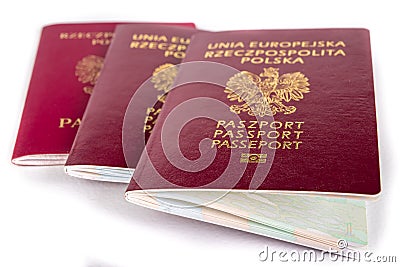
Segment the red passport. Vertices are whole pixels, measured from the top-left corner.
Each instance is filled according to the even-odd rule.
[[[366,245],[366,221],[364,201],[355,199],[374,196],[380,193],[379,162],[371,55],[368,29],[314,29],[310,30],[270,30],[199,33],[193,36],[187,55],[179,69],[176,79],[138,164],[126,194],[127,200],[143,206],[310,246],[325,249],[331,246],[342,248],[358,248]]]
[[[81,125],[77,134],[67,161],[65,167],[66,172],[73,176],[106,181],[129,182],[134,166],[127,166],[122,145],[122,131],[125,112],[132,97],[136,92],[140,85],[150,78],[154,86],[142,97],[153,95],[157,97],[165,84],[158,82],[157,73],[162,70],[179,63],[185,54],[186,49],[190,42],[190,38],[197,30],[186,27],[146,25],[121,25],[116,28],[114,39],[107,53],[103,69],[87,107]],[[133,107],[135,117],[129,123],[128,128],[135,136],[132,146],[132,160],[137,162],[143,149],[145,142],[144,136],[150,133],[164,98],[161,94],[157,102],[147,106],[141,101]]]
[[[12,158],[12,163],[20,165],[61,165],[65,163],[86,106],[102,67],[107,49],[112,39],[115,27],[118,23],[81,23],[77,24],[60,24],[47,26],[43,28],[29,87]],[[176,23],[181,26],[194,27],[193,23]]]

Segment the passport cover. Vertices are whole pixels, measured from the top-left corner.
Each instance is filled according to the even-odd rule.
[[[154,75],[156,71],[180,62],[191,37],[197,30],[185,27],[146,25],[121,25],[116,28],[115,37],[106,56],[103,70],[95,87],[67,161],[65,167],[66,173],[77,177],[107,181],[129,182],[132,168],[128,168],[124,156],[122,144],[122,129],[125,112],[132,97],[141,84]],[[139,118],[131,122],[130,129],[137,132],[133,147],[133,157],[137,162],[144,146],[144,141],[139,140],[144,130],[152,127],[151,121],[145,121],[145,112],[136,111]],[[151,94],[158,91],[153,87]],[[159,103],[154,107],[159,109]]]
[[[368,29],[310,29],[306,30],[271,30],[237,31],[195,34],[161,112],[125,194],[128,201],[139,205],[177,215],[208,222],[320,249],[344,252],[365,248],[367,244],[367,232],[365,199],[380,194],[379,163],[371,54]]]
[[[12,158],[12,162],[19,165],[61,165],[65,163],[86,106],[103,64],[105,54],[112,39],[115,26],[120,23],[79,23],[75,24],[62,24],[50,25],[43,28],[23,112]],[[177,25],[196,27],[191,23],[178,23]]]
[[[173,184],[180,188],[225,189],[247,190],[252,189],[251,182],[258,167],[267,164],[271,160],[269,172],[262,174],[262,183],[257,186],[257,191],[331,193],[345,195],[373,196],[380,192],[379,162],[371,53],[368,29],[315,29],[310,30],[277,30],[239,31],[212,33],[199,33],[194,36],[185,62],[201,61],[222,63],[237,69],[239,73],[226,76],[222,87],[214,84],[196,83],[185,84],[189,75],[196,79],[207,70],[193,71],[184,65],[180,68],[176,81],[177,88],[170,92],[155,127],[129,186],[128,191],[143,189],[169,189]],[[226,104],[226,112],[215,114],[215,119],[199,118],[186,123],[179,133],[179,148],[166,154],[162,144],[161,131],[173,122],[167,118],[173,112],[174,121],[179,121],[186,113],[174,112],[179,106],[201,97],[215,99]],[[193,165],[207,150],[202,151],[201,145],[216,151],[215,159],[200,171],[190,171],[174,166],[172,162],[184,159]],[[213,183],[229,168],[233,177],[240,177],[234,186],[229,179]],[[240,116],[240,121],[234,123],[223,119],[227,112]],[[242,151],[240,158],[230,163],[231,154]],[[270,142],[261,143],[260,135],[271,137]],[[211,104],[202,108],[208,110],[214,109]],[[162,177],[167,183],[159,183],[158,176]],[[250,133],[243,137],[243,128]],[[261,148],[270,148],[262,155]],[[250,81],[259,88],[251,88]],[[244,168],[243,174],[238,173],[240,168]],[[267,121],[273,115],[274,122]],[[258,116],[259,124],[253,122]],[[269,158],[269,153],[273,153],[273,159]],[[219,74],[209,73],[211,77]]]

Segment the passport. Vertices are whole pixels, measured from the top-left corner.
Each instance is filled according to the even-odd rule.
[[[376,197],[380,192],[379,157],[372,66],[369,31],[365,29],[307,29],[303,30],[265,30],[198,33],[193,36],[186,56],[179,68],[176,78],[126,192],[126,199],[132,203],[174,214],[230,227],[320,249],[354,250],[367,247],[367,230],[365,201]]]
[[[122,142],[122,132],[125,112],[131,99],[142,83],[149,79],[154,78],[154,84],[144,96],[152,94],[158,95],[159,90],[163,89],[163,84],[158,84],[156,76],[157,72],[179,63],[184,56],[191,36],[198,30],[188,27],[137,24],[139,25],[120,25],[116,27],[114,38],[105,58],[103,69],[95,86],[67,160],[65,167],[66,173],[76,177],[97,180],[129,183],[130,178],[135,167],[135,163],[128,166],[124,154]],[[147,106],[140,105],[143,101],[133,110],[135,117],[129,123],[129,130],[134,135],[131,154],[132,161],[137,162],[153,126],[157,115],[166,97],[160,97],[157,102]]]
[[[77,23],[75,24],[58,24],[46,26],[42,30],[41,36],[22,116],[12,158],[13,163],[19,165],[61,165],[65,163],[81,121],[86,106],[98,78],[104,62],[104,57],[114,35],[115,26],[121,23]],[[177,23],[175,24],[192,28],[196,26],[191,23]]]

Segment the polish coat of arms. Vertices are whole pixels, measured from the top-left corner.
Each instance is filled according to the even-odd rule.
[[[247,71],[241,71],[230,78],[226,84],[224,91],[230,101],[239,103],[230,106],[230,110],[234,113],[239,114],[245,112],[252,116],[272,116],[279,113],[287,114],[291,114],[295,112],[297,108],[286,104],[292,101],[299,101],[303,99],[305,94],[310,92],[308,79],[303,73],[299,72],[285,73],[280,76],[278,68],[271,67],[263,69],[263,72],[257,75]]]
[[[151,81],[154,85],[155,89],[162,92],[167,93],[171,88],[173,84],[178,71],[178,68],[173,64],[169,63],[165,63],[154,70],[151,79]]]
[[[75,70],[75,74],[77,77],[79,82],[86,84],[88,84],[83,87],[83,91],[88,94],[91,94],[93,91],[93,87],[96,83],[99,77],[102,68],[104,63],[104,58],[99,56],[94,55],[90,55],[81,59],[76,65]]]

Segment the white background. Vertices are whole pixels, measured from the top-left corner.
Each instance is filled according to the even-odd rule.
[[[363,27],[371,29],[378,119],[383,193],[379,201],[370,205],[368,213],[371,250],[377,255],[395,255],[400,262],[400,252],[397,245],[400,225],[399,215],[400,151],[399,141],[400,73],[399,8],[392,4],[397,1],[337,1],[196,1],[94,1],[72,0],[60,2],[56,1],[35,0],[26,2],[2,1],[0,11],[0,165],[0,266],[138,266],[147,265],[188,266],[229,265],[234,266],[267,265],[271,262],[260,262],[257,256],[266,244],[271,249],[285,250],[302,249],[302,247],[259,236],[144,209],[127,203],[123,197],[125,185],[86,181],[66,176],[61,167],[45,168],[19,167],[11,165],[10,160],[33,64],[41,28],[45,24],[61,22],[126,20],[131,21],[193,21],[200,28],[210,30],[340,27]],[[280,263],[285,266],[291,263]]]

